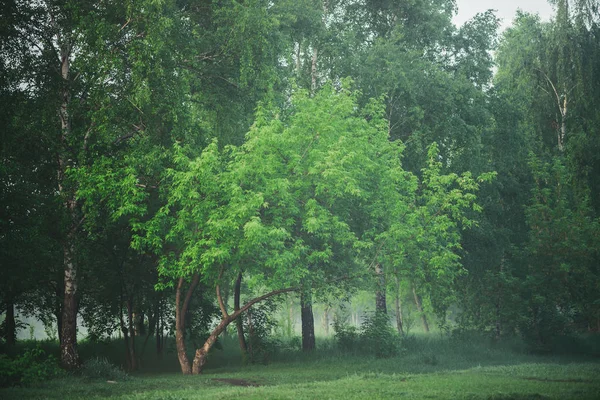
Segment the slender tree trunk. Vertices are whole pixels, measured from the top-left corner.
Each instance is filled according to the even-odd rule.
[[[288,315],[287,328],[287,336],[291,338],[294,332],[294,328],[293,309],[293,301],[292,296],[288,295]]]
[[[163,352],[162,343],[162,335],[163,329],[161,329],[161,324],[163,319],[161,309],[161,299],[160,296],[156,306],[156,331],[155,335],[156,343],[156,350],[158,358],[162,359]]]
[[[425,332],[428,333],[430,332],[428,323],[427,318],[422,306],[422,302],[420,297],[417,293],[414,284],[412,289],[417,310],[420,314],[423,326]]]
[[[314,319],[312,307],[312,298],[311,294],[309,290],[306,290],[301,293],[301,311],[302,333],[302,349],[305,351],[312,351],[316,348],[314,328]]]
[[[329,317],[330,307],[328,306],[326,306],[323,313],[322,322],[323,328],[326,336],[329,336]]]
[[[499,340],[501,336],[502,326],[501,318],[502,296],[503,288],[500,280],[498,287],[498,293],[496,301],[496,315],[495,332],[495,336],[496,340]],[[500,262],[500,279],[502,279],[503,270],[504,264],[504,255]]]
[[[135,333],[136,336],[143,336],[145,333],[145,327],[144,322],[145,316],[143,311],[139,310],[139,307],[133,314]]]
[[[375,270],[377,282],[376,297],[376,313],[383,313],[387,314],[386,291],[386,280],[384,270],[382,265],[378,263],[375,266]]]
[[[317,86],[317,67],[318,53],[318,49],[315,44],[314,46],[313,44],[312,66],[311,64],[311,93],[313,96],[316,92]]]
[[[6,313],[5,322],[7,331],[6,334],[6,342],[8,346],[14,346],[16,343],[16,328],[15,315],[14,304],[12,300],[7,300]]]
[[[236,319],[244,312],[250,309],[255,304],[275,295],[296,291],[298,288],[285,288],[287,289],[276,290],[251,300],[238,310],[229,316],[223,306],[222,308],[223,316],[220,322],[210,335],[201,348],[197,349],[195,355],[192,366],[192,374],[201,374],[206,363],[208,353],[216,341],[219,335],[224,331],[226,327]],[[220,305],[223,305],[223,300],[217,288],[217,295]]]
[[[125,346],[126,353],[127,367],[128,371],[132,369],[131,354],[131,344],[129,340],[129,330],[124,320],[122,307],[124,302],[123,294],[121,290],[119,319],[120,321],[121,332],[123,333],[123,337]]]
[[[176,313],[176,346],[179,363],[183,374],[187,375],[191,374],[191,365],[186,353],[185,338],[185,319],[193,293],[199,282],[199,275],[195,274],[193,277],[182,304],[181,297],[184,278],[179,279],[176,291],[176,305],[175,309]]]
[[[395,295],[395,309],[397,328],[399,334],[404,334],[403,329],[403,319],[402,310],[400,284],[400,280],[397,274],[395,277],[396,288]]]
[[[61,363],[64,368],[71,370],[79,367],[79,356],[77,350],[77,314],[78,310],[77,303],[77,267],[75,257],[75,249],[76,231],[78,227],[77,216],[77,202],[71,189],[65,188],[65,173],[69,165],[69,157],[67,153],[67,143],[72,133],[70,119],[70,101],[71,95],[69,85],[70,59],[71,45],[59,37],[62,85],[60,93],[61,99],[59,114],[61,125],[61,137],[62,147],[59,151],[58,158],[58,189],[64,200],[64,206],[69,218],[70,225],[63,245],[64,291],[62,314],[61,339]]]
[[[155,316],[152,311],[149,311],[148,316],[148,329],[146,333],[140,356],[140,359],[143,359],[148,341],[155,331]]]
[[[238,340],[241,352],[243,356],[247,353],[247,349],[248,350],[243,328],[243,323],[241,317],[236,319],[236,324]],[[236,280],[234,291],[234,312],[240,310],[240,305],[241,285],[243,276],[241,271],[240,271]]]
[[[300,39],[297,43],[296,54],[296,67],[295,65],[296,71],[296,76],[299,77],[300,77],[301,73],[301,48],[302,42]]]
[[[253,320],[252,309],[248,309],[247,314],[247,321],[249,333],[248,349],[248,353],[252,360],[253,354],[253,342],[255,342],[254,333],[254,327]]]
[[[133,296],[129,295],[126,303],[127,305],[128,321],[129,343],[128,349],[129,369],[131,371],[135,371],[138,367],[136,350],[135,339],[135,324],[133,312],[133,308],[134,306],[132,297]]]

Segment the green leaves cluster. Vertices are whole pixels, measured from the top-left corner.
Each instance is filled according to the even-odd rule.
[[[135,248],[152,249],[161,255],[159,270],[167,285],[177,278],[199,273],[205,283],[210,285],[231,279],[242,269],[251,285],[275,289],[309,283],[319,286],[364,275],[375,262],[389,261],[407,274],[426,281],[430,275],[450,283],[461,269],[456,251],[460,246],[460,229],[475,223],[465,212],[480,209],[475,202],[479,183],[468,173],[442,175],[437,146],[433,144],[429,151],[430,162],[421,179],[402,168],[401,160],[403,144],[389,140],[381,103],[373,102],[361,109],[357,104],[358,93],[347,88],[348,81],[339,90],[328,84],[313,97],[299,89],[286,109],[261,106],[243,145],[220,148],[215,140],[195,158],[190,148],[176,146],[174,166],[163,173],[161,190],[165,203],[150,220],[136,224]],[[489,180],[493,174],[485,174],[478,181]]]

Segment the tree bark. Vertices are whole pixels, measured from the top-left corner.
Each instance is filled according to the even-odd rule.
[[[285,288],[287,289],[276,290],[251,300],[238,310],[230,315],[225,314],[220,322],[207,339],[202,347],[196,350],[195,356],[193,361],[192,370],[192,374],[200,374],[202,371],[207,361],[207,355],[219,336],[231,322],[235,321],[242,313],[246,311],[252,306],[257,303],[275,295],[296,291],[298,288]],[[216,293],[220,303],[222,300],[219,293]]]
[[[181,299],[182,289],[184,281],[183,276],[179,279],[176,291],[176,307],[175,309],[176,313],[176,346],[178,358],[182,372],[185,376],[191,374],[191,364],[186,354],[185,339],[185,319],[193,293],[199,282],[199,274],[194,274],[194,275],[186,293],[185,298],[182,305]]]
[[[302,347],[303,351],[312,351],[316,348],[314,328],[314,319],[312,307],[312,297],[310,291],[306,292],[304,290],[301,294],[301,311],[302,333]]]
[[[5,322],[7,331],[6,332],[6,342],[8,346],[14,346],[16,343],[16,323],[15,318],[14,303],[11,299],[6,302],[7,306],[6,307],[6,313]]]
[[[156,329],[155,340],[156,338],[156,352],[159,359],[162,359],[163,351],[162,334],[163,330],[161,329],[161,325],[162,317],[160,314],[157,318]]]
[[[119,316],[121,331],[123,333],[123,337],[126,351],[126,355],[127,367],[130,371],[132,367],[131,358],[131,344],[129,340],[129,330],[123,316],[123,312],[122,308],[124,300],[122,291],[121,290],[120,303],[120,311]]]
[[[375,272],[377,281],[376,296],[376,313],[382,313],[387,314],[386,289],[386,280],[384,270],[381,264],[377,263],[375,266]]]
[[[127,347],[128,351],[128,357],[129,361],[128,363],[129,367],[129,371],[135,371],[138,367],[136,350],[135,339],[136,334],[135,331],[135,323],[133,313],[133,305],[134,307],[132,296],[130,295],[127,300],[126,305],[127,305],[128,323],[128,328],[129,336],[128,340],[129,344]]]
[[[416,307],[421,317],[422,322],[425,333],[429,333],[430,331],[426,315],[425,314],[422,306],[422,302],[420,297],[417,293],[415,288],[413,284],[412,292],[413,291],[414,298]]]
[[[77,270],[74,259],[74,245],[72,244],[74,240],[72,232],[70,233],[64,246],[64,294],[61,321],[61,364],[65,369],[72,370],[78,368],[80,364],[77,348]]]
[[[62,147],[59,151],[58,158],[58,191],[63,196],[65,209],[69,218],[69,225],[63,248],[64,286],[61,333],[61,365],[66,369],[73,370],[79,366],[79,357],[77,349],[77,314],[78,310],[77,303],[77,267],[75,257],[75,248],[76,232],[78,228],[77,215],[77,202],[73,192],[65,187],[65,173],[68,167],[69,158],[66,150],[68,139],[72,135],[69,109],[71,95],[69,85],[70,60],[71,48],[70,44],[59,36],[62,85],[60,93],[61,103],[58,112],[61,125],[61,141]]]
[[[244,355],[246,354],[248,350],[243,328],[243,323],[241,318],[237,318],[236,321],[237,335],[241,353]],[[240,303],[241,285],[243,276],[241,271],[240,271],[236,280],[234,291],[234,312],[240,310]]]
[[[330,307],[328,306],[326,306],[323,313],[322,323],[324,331],[326,336],[329,336],[329,317]]]

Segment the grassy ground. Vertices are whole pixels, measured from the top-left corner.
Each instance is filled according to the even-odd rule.
[[[458,342],[450,340],[419,338],[408,343],[405,352],[398,357],[382,359],[353,355],[343,355],[324,345],[325,350],[316,354],[287,353],[275,356],[268,365],[241,366],[234,351],[215,353],[205,373],[201,376],[182,376],[177,373],[139,373],[126,380],[113,383],[103,380],[74,377],[46,382],[25,388],[0,389],[0,399],[95,399],[99,398],[172,400],[185,399],[369,399],[389,398],[424,399],[600,399],[600,361],[593,357],[541,356],[524,353],[510,344],[497,345],[475,340]]]

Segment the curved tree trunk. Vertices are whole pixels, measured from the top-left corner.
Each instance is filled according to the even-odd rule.
[[[224,308],[223,300],[217,286],[217,295],[223,314],[223,316],[220,322],[210,335],[201,348],[197,349],[195,355],[192,366],[192,374],[201,374],[206,363],[208,353],[217,340],[219,335],[224,331],[227,326],[238,318],[241,314],[249,309],[253,305],[272,296],[297,290],[297,288],[289,288],[273,291],[264,295],[251,300],[238,310],[229,316]]]
[[[199,282],[199,274],[195,274],[185,296],[183,303],[182,305],[181,302],[182,287],[184,282],[184,278],[179,279],[176,291],[176,305],[175,309],[176,315],[176,346],[179,363],[183,374],[192,374],[191,365],[186,353],[185,340],[185,317],[188,311],[190,301],[193,293]]]

